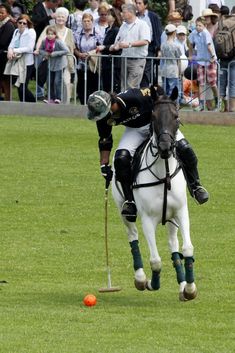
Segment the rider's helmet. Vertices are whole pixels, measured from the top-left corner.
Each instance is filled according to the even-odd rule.
[[[89,97],[87,102],[88,108],[88,119],[95,121],[101,120],[103,118],[109,113],[111,106],[111,96],[106,92],[101,90],[93,92]]]

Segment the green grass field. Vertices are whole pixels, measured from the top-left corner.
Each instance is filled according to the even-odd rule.
[[[113,285],[122,287],[122,292],[101,294],[97,288],[108,285],[105,263],[104,230],[104,183],[99,171],[99,158],[97,146],[97,132],[94,124],[85,120],[48,118],[0,117],[1,179],[0,187],[1,207],[0,280],[5,280],[9,283],[0,286],[0,353],[183,353],[234,353],[234,253],[235,219],[234,192],[234,169],[235,127],[185,125],[181,130],[193,145],[198,154],[201,178],[211,195],[210,202],[199,207],[189,198],[191,235],[195,250],[195,272],[198,294],[196,300],[184,303],[178,301],[178,287],[168,251],[167,239],[164,227],[159,227],[158,238],[159,249],[163,264],[161,288],[158,292],[139,292],[134,288],[131,255],[124,228],[120,221],[113,200],[109,197],[108,219],[109,246]],[[150,275],[148,252],[141,230],[140,241],[146,272]],[[96,294],[98,302],[94,308],[84,307],[82,300],[87,293]],[[114,139],[117,144],[123,128],[114,128]]]

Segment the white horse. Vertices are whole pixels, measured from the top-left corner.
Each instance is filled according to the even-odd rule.
[[[148,246],[150,254],[150,264],[152,272],[152,278],[148,281],[143,268],[143,264],[138,243],[138,231],[135,223],[127,221],[125,217],[121,216],[126,227],[128,238],[131,248],[133,259],[135,283],[136,288],[140,290],[158,290],[160,286],[161,258],[157,249],[155,234],[158,223],[167,224],[168,230],[168,242],[175,271],[179,287],[179,299],[183,301],[193,299],[197,296],[197,290],[194,282],[193,265],[194,261],[193,254],[193,247],[190,237],[190,229],[186,190],[186,182],[175,153],[175,138],[179,124],[178,113],[177,109],[172,97],[162,96],[159,97],[155,96],[155,103],[152,118],[152,135],[146,146],[142,154],[139,166],[139,171],[135,179],[133,186],[134,196],[139,216],[140,216],[143,230]],[[120,185],[113,177],[112,186],[112,191],[114,199],[120,211],[124,200]],[[177,233],[179,227],[182,237],[182,255],[180,252]],[[181,260],[184,259],[184,267]]]

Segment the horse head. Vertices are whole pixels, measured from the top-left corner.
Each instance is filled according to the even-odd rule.
[[[154,101],[154,106],[152,116],[152,125],[153,133],[157,142],[158,151],[161,158],[164,159],[168,159],[172,155],[175,143],[175,138],[177,130],[179,126],[178,110],[175,101],[178,95],[178,90],[176,86],[172,92],[171,96],[169,97],[165,95],[159,95],[157,91],[153,88],[151,88],[151,95]]]

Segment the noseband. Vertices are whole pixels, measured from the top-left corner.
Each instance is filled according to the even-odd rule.
[[[158,141],[159,141],[161,136],[163,135],[167,135],[170,136],[170,137],[172,141],[172,143],[175,143],[175,138],[170,131],[166,129],[167,130],[162,130],[157,136]]]
[[[175,136],[168,130],[170,129],[164,129],[160,131],[159,134],[156,134],[158,142],[159,144],[160,137],[163,135],[168,135],[170,138],[172,147],[175,143]],[[157,111],[159,105],[163,104],[172,105],[176,108],[176,103],[171,100],[167,99],[160,99],[156,102],[155,107]],[[155,131],[156,132],[154,128],[154,122],[155,124],[154,120],[152,123],[153,127],[153,131]]]

